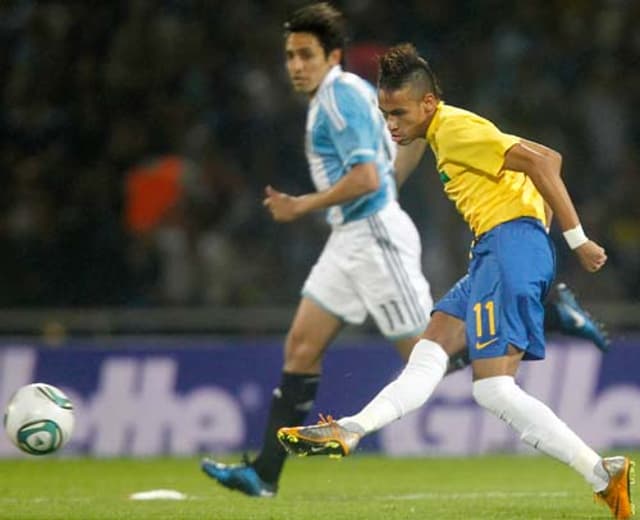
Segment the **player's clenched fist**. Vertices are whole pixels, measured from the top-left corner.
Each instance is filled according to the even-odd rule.
[[[588,271],[593,272],[597,271],[603,267],[607,260],[607,256],[605,250],[595,242],[589,240],[575,250],[581,264]]]
[[[293,221],[302,215],[301,211],[299,197],[295,197],[279,191],[269,185],[265,187],[265,197],[263,201],[263,206],[269,210],[274,220],[278,222],[286,222]]]

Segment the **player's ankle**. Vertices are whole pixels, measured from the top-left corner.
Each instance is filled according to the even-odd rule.
[[[365,435],[365,428],[348,416],[337,421],[340,426],[351,433],[355,433],[361,437]]]
[[[599,492],[603,491],[607,488],[610,479],[609,475],[604,467],[602,459],[600,459],[593,469],[593,477],[591,481],[593,492]]]

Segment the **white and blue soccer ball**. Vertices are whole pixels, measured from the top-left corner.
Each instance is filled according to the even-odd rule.
[[[53,453],[63,447],[69,440],[72,434],[74,424],[73,405],[69,398],[57,387],[43,383],[35,383],[21,387],[15,392],[9,402],[4,415],[4,426],[8,436],[15,446],[24,452],[33,455],[45,455]]]

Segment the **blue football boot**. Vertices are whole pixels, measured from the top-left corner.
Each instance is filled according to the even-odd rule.
[[[595,321],[588,312],[583,309],[578,302],[573,292],[564,283],[560,283],[555,286],[554,297],[551,298],[550,304],[556,312],[559,331],[567,335],[580,337],[591,341],[603,352],[608,352],[610,345],[610,340],[607,333],[602,324]]]
[[[255,497],[270,498],[275,496],[277,492],[277,486],[273,484],[269,484],[265,482],[260,478],[255,470],[246,459],[242,462],[237,464],[225,464],[217,462],[211,459],[206,458],[201,461],[201,467],[205,474],[214,479],[222,485],[230,489],[239,491],[249,496]]]

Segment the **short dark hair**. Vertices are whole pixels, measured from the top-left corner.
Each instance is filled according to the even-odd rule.
[[[379,57],[378,68],[378,87],[383,90],[398,90],[409,84],[420,86],[422,90],[434,93],[438,98],[443,95],[437,79],[428,62],[419,55],[414,45],[406,42],[392,47],[383,55]]]
[[[346,21],[344,15],[338,10],[327,2],[321,2],[308,5],[295,11],[284,25],[284,31],[285,37],[292,33],[303,32],[312,34],[316,36],[326,55],[336,49],[340,49],[344,58],[346,46]]]

